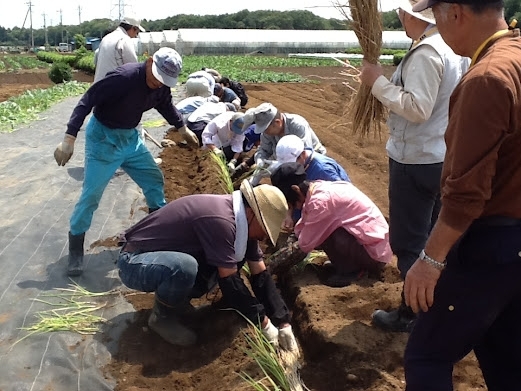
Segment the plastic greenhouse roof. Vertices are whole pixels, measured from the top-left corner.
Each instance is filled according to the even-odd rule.
[[[353,30],[273,30],[239,29],[234,30],[226,29],[179,29],[179,40],[186,42],[253,42],[257,43],[270,42],[289,42],[293,43],[298,42],[327,42],[331,43],[358,42],[356,35]],[[410,43],[411,39],[407,37],[404,31],[383,31],[382,36],[384,42],[394,42],[396,41]]]
[[[180,29],[178,30],[166,30],[159,32],[150,32],[140,33],[138,37],[133,39],[136,51],[140,54],[146,51],[152,53],[162,46],[167,46],[192,54],[197,50],[204,52],[205,48],[217,48],[221,47],[223,52],[227,52],[232,48],[248,48],[248,50],[257,50],[261,48],[284,48],[298,52],[298,48],[313,47],[315,51],[321,48],[330,48],[334,52],[346,47],[358,47],[359,43],[354,31],[348,30],[268,30],[246,29]],[[407,49],[411,43],[411,39],[407,37],[405,31],[382,31],[383,47]]]

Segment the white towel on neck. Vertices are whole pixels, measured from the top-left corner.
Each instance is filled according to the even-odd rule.
[[[246,211],[240,190],[232,192],[233,200],[233,208],[235,217],[236,229],[236,235],[234,245],[235,253],[235,257],[238,263],[244,259],[246,252],[248,240],[248,224],[246,215]]]

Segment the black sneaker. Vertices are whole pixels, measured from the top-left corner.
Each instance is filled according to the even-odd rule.
[[[376,310],[372,315],[372,323],[379,328],[385,331],[398,332],[410,332],[412,329],[416,320],[416,315],[410,311],[405,311],[401,308],[392,311]]]

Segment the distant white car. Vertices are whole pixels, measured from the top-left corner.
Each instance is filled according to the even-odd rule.
[[[60,52],[68,52],[70,51],[69,46],[69,44],[67,43],[59,43],[58,50]]]

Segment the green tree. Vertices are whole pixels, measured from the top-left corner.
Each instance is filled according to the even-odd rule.
[[[515,18],[517,13],[521,12],[521,0],[504,0],[504,11],[505,19],[509,22],[514,18]],[[518,19],[518,21],[521,25],[521,20]]]
[[[396,12],[397,11],[390,11],[388,12],[383,12],[382,15],[382,21],[383,29],[386,30],[398,30],[403,29],[402,25]]]
[[[75,34],[74,37],[76,49],[85,48],[86,48],[86,38],[81,34]]]

